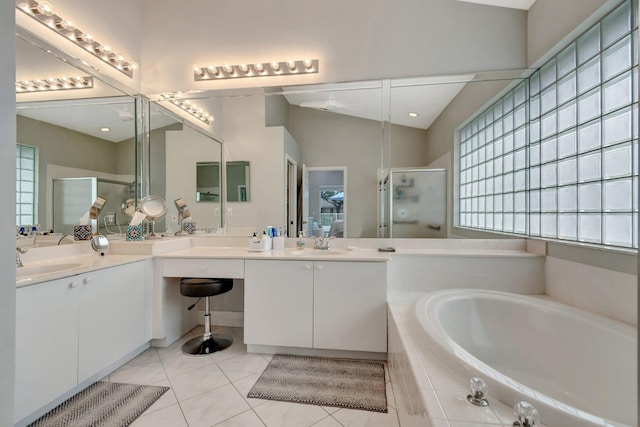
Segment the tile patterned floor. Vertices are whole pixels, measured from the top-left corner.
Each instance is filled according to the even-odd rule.
[[[169,390],[133,423],[131,427],[255,427],[338,427],[342,426],[365,427],[399,427],[392,387],[387,370],[386,375],[389,412],[385,414],[364,411],[246,398],[247,394],[269,362],[271,355],[248,353],[242,339],[242,328],[215,327],[212,333],[232,335],[234,341],[231,347],[221,352],[206,356],[195,357],[182,354],[181,347],[184,342],[200,334],[202,327],[197,327],[168,348],[151,348],[114,372],[104,380],[115,382],[169,386]]]

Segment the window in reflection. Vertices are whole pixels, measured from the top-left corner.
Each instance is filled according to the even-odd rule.
[[[250,201],[250,166],[248,161],[232,161],[226,163],[226,177],[227,199],[228,202],[246,202]]]
[[[37,158],[38,152],[37,147],[27,146],[28,145],[17,144],[16,151],[16,225],[24,226],[27,225],[35,225],[38,220],[35,207],[36,203],[37,173]]]
[[[220,166],[219,162],[198,162],[196,165],[196,202],[218,202],[220,199]]]

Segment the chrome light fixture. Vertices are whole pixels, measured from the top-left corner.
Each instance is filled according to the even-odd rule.
[[[306,59],[304,60],[298,60],[276,61],[268,63],[259,63],[249,64],[245,63],[237,65],[226,64],[218,66],[212,65],[204,67],[198,66],[194,66],[194,81],[215,80],[254,77],[296,75],[319,73],[319,63],[318,59]]]
[[[180,91],[173,93],[167,93],[161,94],[162,98],[170,102],[174,105],[186,112],[197,119],[208,125],[214,120],[214,116],[209,113],[201,108],[198,107],[191,103],[190,101],[182,99]]]
[[[15,82],[16,90],[17,93],[23,93],[49,91],[83,89],[93,88],[93,77],[87,76],[78,76],[76,77],[66,77],[29,80],[22,80]]]
[[[128,60],[122,55],[112,51],[108,46],[95,40],[89,33],[76,28],[72,22],[56,14],[50,4],[45,1],[35,0],[28,0],[19,2],[16,8],[50,28],[59,34],[67,38],[90,53],[123,73],[129,77],[133,78],[133,73],[138,67],[137,63]]]

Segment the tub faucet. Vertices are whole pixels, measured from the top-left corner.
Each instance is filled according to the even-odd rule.
[[[317,236],[319,237],[315,237],[314,248],[314,249],[319,250],[328,250],[332,249],[330,247],[329,238],[326,238],[322,236]]]
[[[23,267],[23,264],[20,258],[20,254],[23,254],[27,252],[28,251],[26,248],[20,247],[16,247],[16,267]]]
[[[539,415],[537,410],[534,406],[529,403],[525,401],[520,401],[514,405],[514,415],[518,418],[513,424],[513,426],[526,427],[534,427],[539,425]]]

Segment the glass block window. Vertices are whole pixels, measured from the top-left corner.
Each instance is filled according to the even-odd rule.
[[[626,0],[541,67],[525,81],[503,96],[490,107],[478,114],[460,130],[459,221],[460,226],[548,238],[622,247],[637,247],[638,199],[638,80],[636,0]],[[493,136],[486,135],[488,127],[494,130]],[[521,102],[521,91],[526,91],[525,101]]]
[[[37,184],[37,157],[38,153],[36,147],[17,144],[16,159],[16,225],[33,225],[37,223],[37,200],[36,196]]]

